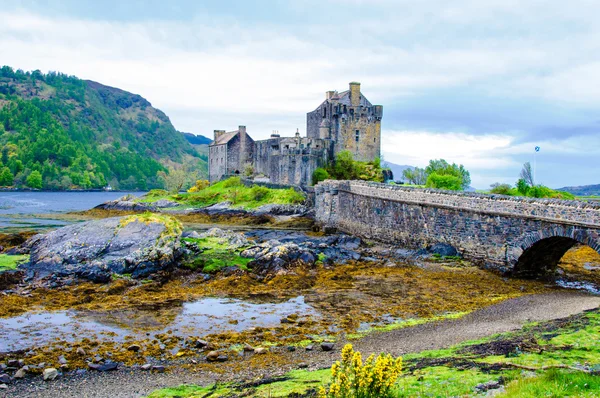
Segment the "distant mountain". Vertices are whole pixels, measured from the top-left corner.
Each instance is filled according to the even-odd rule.
[[[196,135],[192,133],[182,132],[182,133],[188,142],[193,145],[209,145],[212,141],[212,139],[206,137],[201,135]]]
[[[600,183],[595,185],[575,186],[559,188],[557,190],[561,191],[565,191],[570,193],[576,196],[585,196],[600,195]]]
[[[113,188],[126,189],[148,189],[162,186],[158,173],[166,170],[166,165],[184,167],[189,171],[207,175],[207,157],[201,154],[175,129],[166,115],[141,96],[95,82],[53,72],[44,74],[39,71],[25,72],[5,66],[0,69],[0,186],[32,187],[47,189],[100,188],[110,184]]]
[[[403,171],[407,169],[412,169],[416,168],[414,166],[406,165],[399,165],[392,163],[388,161],[384,161],[383,163],[383,167],[387,167],[388,168],[392,171],[394,179],[394,181],[402,181],[404,180],[402,176]]]

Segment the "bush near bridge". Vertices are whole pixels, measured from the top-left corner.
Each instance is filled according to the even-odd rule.
[[[379,182],[384,182],[383,169],[381,163],[381,159],[377,158],[372,161],[367,162],[354,160],[352,153],[348,151],[343,151],[337,154],[335,161],[324,168],[317,168],[313,173],[312,179],[313,185],[319,182],[327,179],[342,180],[359,180]]]
[[[538,198],[550,198],[557,199],[574,200],[575,196],[568,192],[555,190],[552,189],[543,185],[538,185],[530,186],[523,179],[519,179],[514,187],[509,184],[504,184],[496,183],[491,185],[490,188],[489,193],[494,194],[498,194],[512,196],[518,196]]]
[[[410,185],[425,186],[428,188],[432,188],[459,191],[468,188],[471,182],[470,173],[462,164],[459,165],[455,163],[450,164],[444,159],[432,159],[424,169],[417,167],[413,169],[407,169],[403,171],[403,177]]]

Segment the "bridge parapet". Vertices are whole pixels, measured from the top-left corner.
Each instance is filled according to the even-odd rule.
[[[417,205],[424,205],[476,212],[494,215],[519,217],[542,220],[573,225],[580,225],[600,228],[600,204],[569,200],[516,197],[501,195],[480,194],[473,192],[459,192],[409,187],[361,181],[340,181],[328,180],[317,184],[316,191],[343,191],[358,195]]]

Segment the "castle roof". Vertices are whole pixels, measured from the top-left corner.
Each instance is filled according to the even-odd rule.
[[[235,131],[231,132],[225,133],[220,136],[214,141],[209,145],[215,145],[220,145],[228,143],[228,142],[236,136],[239,132],[240,131]]]

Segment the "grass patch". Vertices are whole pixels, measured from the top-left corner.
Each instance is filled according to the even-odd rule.
[[[242,209],[253,209],[268,204],[299,204],[304,202],[306,198],[303,194],[291,188],[285,189],[276,189],[255,185],[248,187],[243,184],[239,177],[232,177],[226,180],[218,182],[203,189],[197,192],[183,193],[170,195],[164,191],[159,190],[150,192],[138,201],[150,203],[163,199],[171,200],[185,206],[200,207],[204,207],[227,201],[231,201],[234,207]]]
[[[555,398],[566,397],[600,397],[600,377],[596,375],[591,375],[582,372],[552,369],[536,377],[522,378],[518,379],[507,385],[506,392],[497,396],[499,398],[503,397],[518,398],[551,397]]]
[[[214,237],[208,237],[204,238],[183,238],[184,242],[192,243],[202,250],[200,254],[192,260],[185,264],[186,267],[195,270],[201,270],[205,273],[215,273],[228,266],[238,266],[240,269],[247,270],[247,264],[253,259],[240,256],[241,248],[234,250],[220,238]]]
[[[18,265],[29,261],[29,255],[14,255],[0,254],[0,272],[11,270],[15,270]]]

